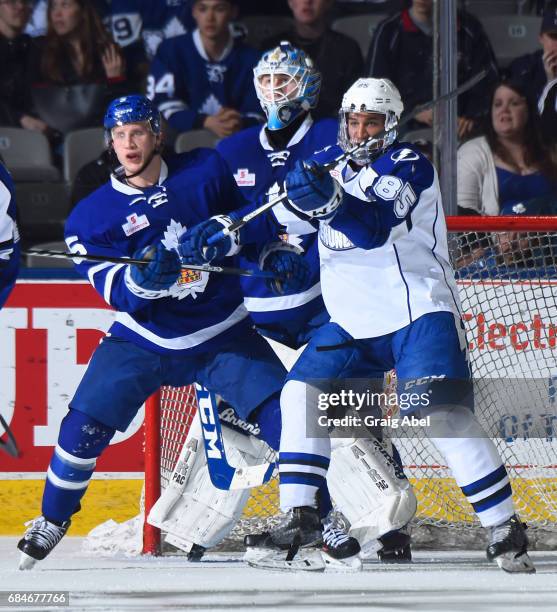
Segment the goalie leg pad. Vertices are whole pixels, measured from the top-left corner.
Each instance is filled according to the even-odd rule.
[[[201,432],[192,425],[186,444],[198,435],[198,450],[195,454],[182,490],[176,496],[176,490],[168,492],[167,488],[149,515],[148,522],[158,527],[169,534],[167,540],[188,553],[194,544],[208,548],[215,546],[230,533],[240,517],[250,495],[250,489],[224,491],[213,487],[208,472],[206,458],[202,448]],[[231,464],[238,467],[261,464],[269,450],[267,445],[253,436],[248,436],[233,430],[223,424],[222,431],[227,454]],[[165,505],[166,514],[161,513],[159,508]],[[165,497],[171,500],[172,504],[166,504]],[[199,419],[195,419],[193,423],[198,423]]]
[[[350,534],[358,539],[363,548],[370,540],[374,540],[391,531],[404,527],[415,515],[417,507],[417,501],[412,488],[400,467],[388,452],[385,444],[375,439],[332,438],[332,457],[327,479],[329,489],[338,509],[347,518],[351,525]]]

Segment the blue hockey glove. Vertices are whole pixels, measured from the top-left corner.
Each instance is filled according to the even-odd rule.
[[[211,218],[195,226],[184,233],[180,238],[178,248],[178,252],[184,265],[191,264],[195,264],[200,265],[232,255],[236,254],[240,249],[240,230],[233,232],[214,245],[208,246],[207,243],[210,238],[221,231],[232,223],[234,218],[222,215]]]
[[[277,295],[289,294],[302,292],[309,288],[311,280],[311,273],[309,265],[301,254],[301,252],[298,248],[283,242],[268,244],[260,256],[260,269],[264,271],[269,271],[274,273],[279,278],[273,279],[268,279],[266,282],[268,287]]]
[[[285,182],[285,188],[292,207],[297,211],[310,218],[327,219],[333,216],[342,200],[340,187],[333,179],[329,173],[321,174],[317,173],[318,165],[313,159],[305,162],[298,161],[294,169],[287,174]]]
[[[150,261],[149,265],[143,266],[135,265],[131,265],[129,275],[136,288],[127,283],[129,288],[135,293],[134,289],[139,288],[146,291],[160,291],[170,288],[178,279],[181,269],[180,259],[176,251],[167,250],[162,243],[155,245],[150,245],[138,251],[134,254],[134,258]]]

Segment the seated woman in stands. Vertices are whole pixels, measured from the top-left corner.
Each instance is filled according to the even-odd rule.
[[[126,92],[126,67],[120,48],[112,40],[90,0],[48,0],[48,28],[46,36],[36,38],[30,60],[31,97],[37,114],[45,123],[45,130],[65,133],[74,129],[97,126],[106,101]]]
[[[526,95],[515,82],[500,82],[494,89],[490,106],[491,112],[483,135],[466,142],[459,148],[457,168],[458,174],[457,189],[459,214],[498,215],[503,207],[543,197],[547,202],[546,214],[551,214],[550,208],[557,198],[557,170],[541,141],[536,110],[530,104]]]
[[[503,211],[526,210],[535,215],[557,214],[557,170],[548,151],[542,143],[536,110],[518,84],[510,81],[502,81],[494,88],[490,106],[491,110],[483,135],[464,143],[458,150],[457,180],[458,211],[460,215],[480,215],[491,216],[500,215]],[[499,252],[502,247],[493,244],[494,238],[478,233],[468,245],[462,245],[461,257],[457,263],[457,268],[484,257],[487,250],[491,251],[495,246]],[[519,238],[516,234],[513,239],[505,241],[504,258],[507,263],[512,256],[509,250],[512,245],[516,245]]]

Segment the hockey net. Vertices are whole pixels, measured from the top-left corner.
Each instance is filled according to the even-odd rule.
[[[456,273],[474,379],[476,413],[495,441],[511,478],[517,510],[523,520],[528,521],[531,537],[536,542],[557,543],[557,219],[545,217],[454,217],[448,219],[450,253]],[[478,523],[473,512],[435,448],[425,438],[396,440],[405,469],[418,497],[418,512],[413,525],[414,542],[435,546],[441,538],[447,545],[457,541],[472,546],[477,539]],[[146,470],[145,503],[146,514],[167,484],[196,411],[195,394],[192,387],[176,388],[164,387],[150,403],[146,418]],[[231,536],[240,540],[243,531],[278,513],[278,487],[276,477],[267,485],[254,489],[239,525]],[[159,530],[144,524],[144,552],[157,552],[160,548]]]

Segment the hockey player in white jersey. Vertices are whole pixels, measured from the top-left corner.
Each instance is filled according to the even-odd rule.
[[[344,94],[339,121],[339,145],[300,164],[286,176],[285,186],[292,209],[302,218],[318,224],[322,295],[332,320],[318,330],[289,374],[281,395],[282,430],[279,457],[281,509],[287,514],[272,536],[285,544],[310,540],[316,526],[314,492],[327,475],[332,445],[324,430],[306,433],[306,424],[318,424],[318,393],[328,392],[329,386],[321,381],[365,376],[376,379],[394,367],[398,377],[398,390],[426,395],[421,410],[428,410],[434,423],[430,435],[489,535],[488,558],[510,573],[535,571],[528,554],[525,530],[514,510],[510,480],[497,450],[473,416],[473,394],[457,291],[447,249],[447,235],[436,170],[411,144],[397,142],[397,123],[404,108],[398,90],[388,79],[360,79]],[[365,143],[328,174],[318,171],[321,165],[366,139]]]

